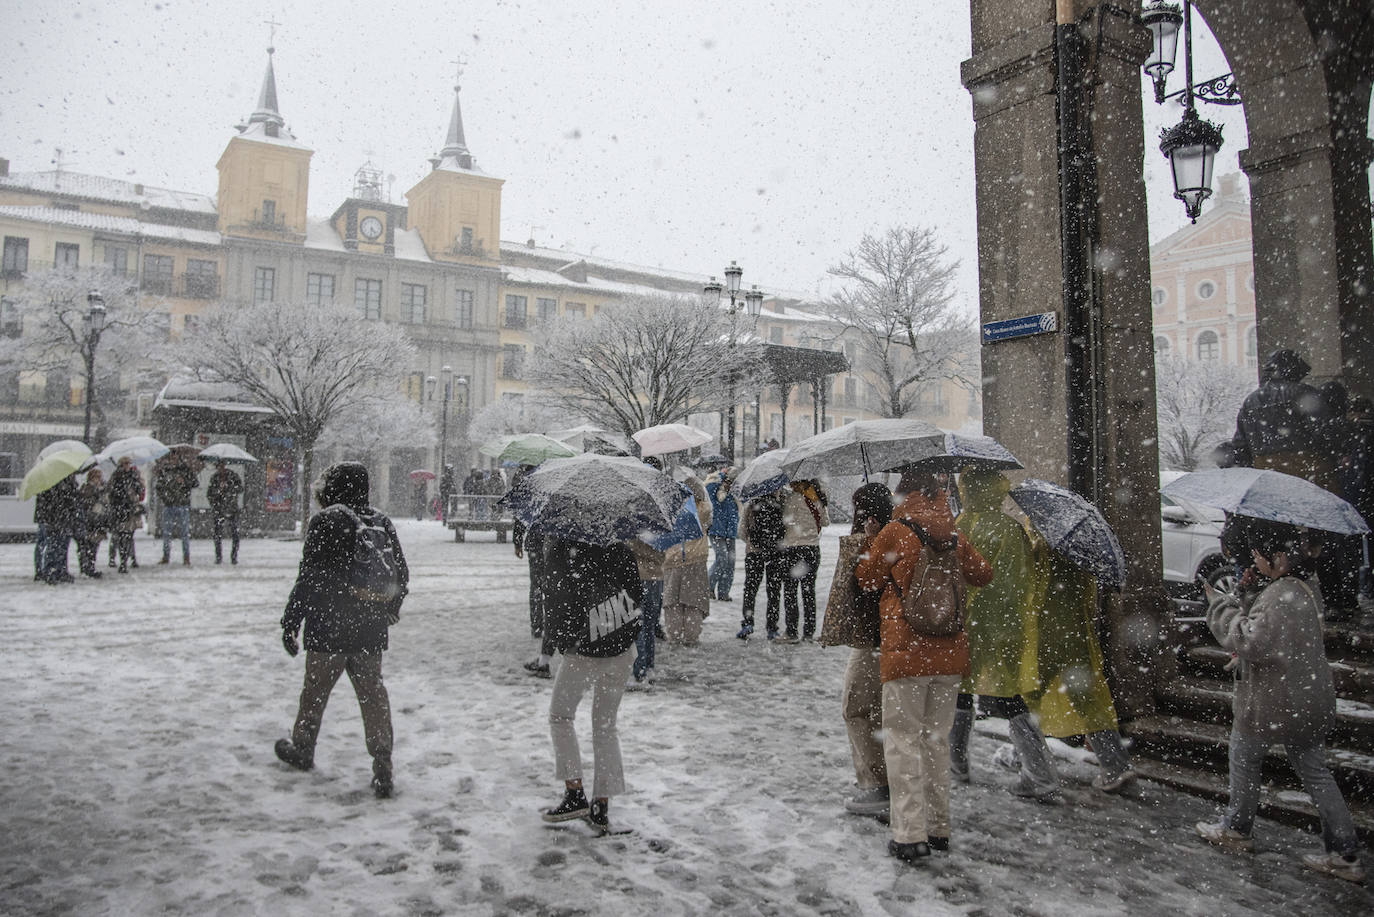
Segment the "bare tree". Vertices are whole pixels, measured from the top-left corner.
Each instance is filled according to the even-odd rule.
[[[314,452],[325,428],[389,392],[398,391],[417,351],[398,327],[363,319],[354,311],[338,307],[266,302],[252,305],[222,304],[201,317],[194,336],[185,337],[178,350],[179,359],[197,379],[230,383],[273,412],[292,433],[303,470],[301,494],[307,494],[313,476]],[[309,499],[301,498],[302,532],[310,516]]]
[[[762,344],[739,335],[716,304],[698,298],[661,295],[632,298],[602,310],[591,320],[566,319],[543,331],[529,381],[547,390],[547,397],[573,414],[585,416],[597,425],[629,435],[648,426],[685,420],[689,414],[720,411],[731,403],[731,394],[758,388],[763,373]]]
[[[1177,355],[1157,355],[1155,370],[1160,463],[1162,467],[1175,470],[1190,471],[1209,461],[1209,454],[1216,445],[1231,438],[1240,404],[1256,384],[1254,370],[1226,365],[1213,361],[1190,361]]]
[[[858,369],[873,380],[880,394],[883,415],[902,418],[914,411],[924,385],[954,378],[975,386],[977,373],[972,322],[954,308],[954,277],[958,265],[928,227],[893,227],[880,236],[869,234],[828,273],[844,281],[844,287],[830,299],[828,313],[839,324],[841,336],[858,342]]]
[[[572,415],[560,404],[548,403],[545,397],[528,396],[516,399],[499,399],[488,404],[474,415],[468,426],[468,438],[478,447],[501,436],[529,432],[543,432],[574,426],[579,422],[577,415]]]
[[[344,459],[360,461],[371,466],[377,465],[390,449],[402,445],[408,448],[427,448],[438,441],[433,415],[424,411],[419,404],[399,390],[380,392],[341,411],[322,431],[316,445],[317,451],[337,451]]]
[[[168,340],[167,314],[162,300],[141,298],[134,277],[98,267],[80,269],[56,269],[30,274],[22,285],[7,292],[5,321],[20,334],[0,336],[0,372],[13,373],[25,371],[82,378],[84,386],[87,361],[95,372],[95,396],[91,402],[97,430],[109,427],[109,418],[122,416],[119,381],[134,378],[162,360]],[[97,338],[88,332],[89,293],[99,292],[106,312],[103,330]]]

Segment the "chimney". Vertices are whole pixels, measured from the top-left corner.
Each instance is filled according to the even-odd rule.
[[[141,183],[135,183],[133,190],[136,195],[144,195],[144,185]]]
[[[4,158],[0,158],[0,177],[8,177],[9,173],[9,160]]]

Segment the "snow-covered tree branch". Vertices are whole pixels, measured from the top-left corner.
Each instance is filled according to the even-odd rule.
[[[201,318],[194,336],[184,339],[177,350],[179,359],[197,379],[235,384],[262,406],[271,409],[293,433],[303,466],[303,493],[307,493],[313,474],[314,452],[326,427],[401,389],[403,379],[415,360],[415,349],[399,328],[362,319],[355,311],[338,307],[266,302],[252,305],[222,304]],[[309,499],[301,499],[302,531],[310,513]]]
[[[1225,365],[1212,361],[1190,361],[1176,355],[1156,355],[1156,389],[1160,463],[1163,468],[1192,472],[1208,462],[1209,453],[1219,443],[1230,439],[1235,429],[1235,420],[1240,404],[1256,384],[1254,370]]]
[[[954,308],[954,277],[958,265],[928,227],[893,227],[880,236],[869,234],[828,273],[843,281],[842,290],[831,298],[828,311],[840,328],[840,335],[859,344],[856,369],[873,381],[881,398],[880,410],[885,416],[902,417],[914,411],[924,385],[955,378],[972,387],[978,384],[976,346],[972,322]]]
[[[736,318],[741,324],[732,329],[730,317],[713,304],[694,297],[642,296],[603,309],[591,320],[566,319],[543,331],[533,363],[530,382],[550,391],[549,398],[572,414],[588,417],[594,424],[626,434],[657,424],[684,421],[689,414],[722,410],[737,393],[758,389],[764,372],[762,344],[743,335],[745,319]]]

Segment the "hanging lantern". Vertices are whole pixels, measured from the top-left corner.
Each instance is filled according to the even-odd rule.
[[[1160,151],[1170,160],[1175,190],[1174,196],[1184,203],[1186,213],[1192,222],[1196,223],[1203,201],[1212,194],[1211,185],[1215,155],[1223,144],[1222,131],[1216,124],[1199,118],[1194,108],[1190,107],[1185,110],[1183,119],[1178,125],[1161,131]]]
[[[1141,12],[1141,21],[1151,32],[1153,40],[1152,52],[1142,68],[1154,81],[1156,103],[1163,103],[1165,99],[1167,78],[1174,68],[1179,31],[1184,19],[1179,6],[1165,3],[1161,0],[1155,0]]]

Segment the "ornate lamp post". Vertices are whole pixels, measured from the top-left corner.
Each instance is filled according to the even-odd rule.
[[[728,310],[731,320],[729,342],[731,348],[735,346],[738,313],[741,305],[755,321],[759,316],[764,295],[755,284],[741,296],[740,291],[743,271],[733,259],[723,273],[727,282],[723,287],[713,275],[702,290],[708,300],[713,297],[718,305],[724,292],[728,291],[730,300]],[[735,387],[732,379],[728,395],[729,403],[727,414],[727,438],[726,455],[733,462],[735,457],[736,423]]]
[[[83,442],[90,446],[91,434],[92,408],[95,396],[95,354],[106,322],[107,312],[102,296],[97,290],[91,290],[87,296],[88,310],[83,319],[84,333],[81,349],[86,375],[86,400],[83,433]]]
[[[442,413],[439,472],[441,476],[446,465],[447,430],[448,420],[448,408],[453,392],[454,380],[451,366],[445,365],[440,369],[443,384],[442,399]],[[429,389],[429,400],[433,401],[440,380],[433,376],[428,376],[427,382]],[[466,385],[466,380],[460,377],[457,381]]]

